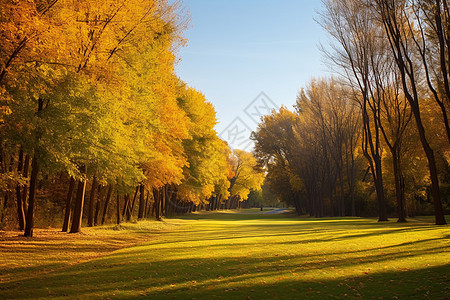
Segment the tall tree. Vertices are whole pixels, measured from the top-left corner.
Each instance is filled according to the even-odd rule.
[[[379,221],[387,221],[386,201],[383,181],[381,132],[380,97],[373,97],[377,82],[373,80],[373,73],[372,66],[377,64],[380,57],[378,42],[376,38],[380,33],[380,28],[374,25],[370,9],[358,1],[350,0],[340,1],[324,0],[325,10],[322,14],[323,28],[334,38],[338,45],[333,45],[334,52],[323,51],[334,65],[339,68],[355,91],[355,98],[360,102],[363,126],[362,149],[369,165],[376,189],[379,212]]]
[[[446,224],[440,193],[438,173],[435,154],[427,137],[425,128],[423,124],[420,106],[421,102],[420,71],[418,67],[418,62],[414,57],[414,45],[420,46],[415,37],[415,31],[413,21],[409,18],[410,4],[406,1],[378,0],[374,4],[375,10],[378,14],[385,29],[385,33],[389,41],[394,59],[399,70],[404,94],[410,105],[417,127],[421,143],[427,158],[431,182],[435,213],[435,221],[437,225],[441,225]],[[427,42],[423,39],[423,46]],[[418,50],[422,54],[424,49]],[[426,60],[422,60],[426,65]],[[429,77],[426,74],[428,82]]]

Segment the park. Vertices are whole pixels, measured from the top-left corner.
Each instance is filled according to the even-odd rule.
[[[450,6],[447,0],[284,0],[276,1],[134,0],[0,0],[0,299],[450,299],[450,122]]]

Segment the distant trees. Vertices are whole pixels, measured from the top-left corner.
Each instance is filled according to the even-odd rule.
[[[246,200],[251,191],[260,191],[264,178],[264,172],[258,168],[256,160],[252,154],[248,152],[236,149],[232,152],[231,161],[232,171],[233,175],[230,179],[230,185],[229,189],[230,193],[230,197],[226,204],[226,208],[238,208],[242,201]]]
[[[269,184],[282,200],[295,205],[298,214],[307,213],[320,218],[325,215],[342,216],[346,215],[346,198],[350,199],[350,206],[354,207],[355,164],[356,148],[360,129],[359,108],[352,101],[347,89],[334,80],[314,80],[308,88],[299,93],[296,106],[296,114],[283,107],[279,111],[265,117],[252,137],[255,141],[255,154],[262,166],[268,171],[267,180]],[[348,213],[354,213],[354,209]]]
[[[322,48],[329,65],[340,75],[338,79],[313,80],[309,86],[298,95],[295,114],[284,108],[265,117],[253,135],[255,142],[255,155],[268,173],[267,180],[280,198],[289,203],[295,203],[298,213],[309,213],[319,217],[325,215],[354,215],[358,213],[373,213],[372,202],[361,202],[358,209],[357,202],[369,197],[375,191],[379,221],[386,221],[394,198],[399,222],[405,222],[407,213],[414,214],[415,209],[432,199],[437,224],[445,224],[444,211],[449,208],[448,189],[440,189],[441,185],[448,187],[449,154],[448,121],[449,97],[447,92],[449,63],[448,58],[448,4],[444,1],[404,1],[382,0],[377,1],[355,0],[332,1],[323,0],[324,8],[319,21],[334,40],[330,48]],[[428,165],[428,177],[423,163],[424,159]],[[419,141],[423,151],[418,152]]]

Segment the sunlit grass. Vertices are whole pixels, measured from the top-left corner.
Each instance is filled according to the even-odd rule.
[[[251,214],[235,213],[209,213],[195,214],[179,219],[170,219],[161,225],[148,221],[129,225],[125,230],[115,231],[108,229],[90,229],[84,235],[72,236],[66,245],[63,239],[38,243],[26,240],[8,249],[17,249],[15,255],[7,254],[8,264],[1,263],[3,283],[0,287],[0,298],[106,298],[199,299],[279,299],[324,298],[399,299],[444,299],[449,293],[450,253],[449,226],[437,226],[427,223],[428,219],[415,219],[406,224],[390,223],[377,223],[375,219],[344,218],[332,219],[289,218],[284,215],[262,215],[253,210]],[[11,263],[22,264],[29,255],[30,270],[11,267]],[[121,249],[105,256],[106,252],[143,240],[141,245]],[[97,258],[90,258],[92,242],[100,253]],[[74,249],[58,260],[58,251],[67,251],[67,244]],[[70,254],[77,264],[65,267],[71,260]],[[43,268],[57,270],[40,274]],[[39,254],[39,249],[43,246],[47,253]],[[39,262],[32,261],[38,255]],[[30,276],[35,273],[41,276]],[[53,265],[55,258],[58,263]]]

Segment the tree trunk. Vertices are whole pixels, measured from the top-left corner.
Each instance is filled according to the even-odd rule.
[[[91,188],[89,202],[88,222],[88,226],[90,227],[94,226],[94,217],[95,199],[97,197],[95,197],[98,184],[98,182],[96,176],[94,175]]]
[[[25,226],[25,215],[22,197],[21,187],[18,183],[16,187],[17,208],[18,221],[19,225],[19,230],[24,230]],[[19,152],[18,162],[18,166],[17,170],[19,175],[22,172],[23,168],[23,149],[21,148]]]
[[[22,194],[22,198],[23,208],[25,215],[25,221],[27,217],[27,195],[28,189],[27,185],[24,185]],[[29,155],[25,155],[24,167],[23,172],[23,176],[24,178],[28,178],[29,169],[30,163],[30,157]]]
[[[77,192],[76,195],[76,200],[73,215],[72,221],[72,225],[70,231],[70,233],[77,233],[81,231],[83,210],[85,194],[86,184],[86,180],[82,179],[81,178],[78,182]],[[85,174],[85,168],[83,165],[80,170],[82,174]]]
[[[35,150],[35,153],[33,157],[31,175],[29,189],[29,199],[27,216],[25,229],[24,236],[27,237],[33,237],[34,210],[35,198],[37,178],[39,171],[39,166],[38,159],[39,155],[38,150]]]
[[[432,184],[432,193],[434,205],[435,215],[435,225],[443,225],[447,224],[445,217],[444,211],[442,205],[440,194],[440,190],[436,163],[434,153],[430,146],[428,144],[424,147],[428,161],[428,165],[430,173],[430,177]]]
[[[26,222],[24,236],[27,237],[32,237],[33,233],[34,219],[34,211],[35,197],[36,189],[37,177],[39,173],[39,168],[40,168],[38,160],[39,156],[40,156],[39,149],[34,149],[34,154],[32,162],[32,166],[30,182],[29,191],[29,199],[28,210],[26,218]],[[44,103],[42,98],[38,98],[38,108],[37,112],[39,117],[40,112],[43,110],[43,105]],[[38,126],[37,131],[36,142],[40,140],[41,136],[40,129]]]
[[[295,197],[294,200],[294,204],[296,211],[297,215],[300,216],[301,214],[301,210],[297,199]],[[262,209],[262,204],[261,207]]]
[[[213,203],[212,210],[215,211],[218,209],[218,204],[220,195],[218,195],[213,199]]]
[[[108,187],[107,195],[106,196],[104,206],[102,217],[102,221],[101,224],[103,225],[105,222],[108,208],[109,202],[111,198],[113,187],[113,186],[111,183]]]
[[[142,217],[147,218],[149,209],[149,192],[147,192],[147,196],[145,201],[144,212],[144,216]]]
[[[411,105],[412,110],[415,118],[418,130],[421,143],[426,155],[428,161],[428,165],[430,173],[430,177],[432,185],[432,194],[434,203],[435,217],[435,225],[443,225],[447,224],[446,222],[444,213],[441,201],[439,184],[438,175],[435,157],[434,152],[429,144],[425,134],[425,130],[422,123],[419,109],[418,105],[414,105],[415,102],[409,97],[407,97]]]
[[[393,148],[391,152],[393,157],[393,168],[395,184],[396,196],[397,204],[398,218],[398,222],[406,222],[405,199],[405,188],[404,179],[401,168],[400,157],[400,152],[398,148]]]
[[[162,195],[161,200],[161,216],[165,216],[166,218],[167,214],[166,216],[166,211],[165,211],[167,199],[166,200],[165,186],[163,186],[160,191],[160,195]]]
[[[170,199],[168,191],[169,186],[167,184],[163,187],[163,191],[165,195],[164,208],[164,216],[167,218],[169,215],[169,209]]]
[[[124,199],[124,203],[122,211],[122,218],[124,218],[127,213],[128,216],[129,212],[129,207],[128,209],[129,203],[129,199],[130,201],[129,197],[125,196]]]
[[[375,158],[375,165],[376,171],[375,169],[376,174],[374,179],[375,181],[375,186],[377,194],[378,203],[379,209],[379,217],[378,222],[388,221],[386,207],[386,200],[384,194],[384,189],[381,170],[382,167],[381,162],[381,158]]]
[[[352,153],[351,159],[350,178],[350,190],[351,202],[352,216],[356,216],[356,207],[354,191],[354,179],[355,175],[354,166],[354,160],[353,151]]]
[[[153,201],[154,200],[151,205],[151,215],[154,216],[156,215],[156,210],[155,212],[156,208],[156,201],[154,197]]]
[[[142,219],[144,218],[146,202],[145,201],[145,188],[143,184],[142,183],[139,187],[139,206],[138,215],[138,219]]]
[[[139,186],[137,186],[136,189],[135,194],[133,198],[133,201],[131,206],[130,217],[133,215],[134,210],[137,197],[137,195],[139,191]]]
[[[117,199],[116,212],[117,212],[116,215],[116,224],[118,224],[119,225],[121,220],[120,211],[120,197],[118,192],[117,191],[116,201]]]
[[[67,232],[69,226],[71,210],[72,200],[73,192],[75,184],[75,181],[73,177],[70,177],[69,188],[68,193],[66,197],[65,215],[62,230],[62,232]]]
[[[4,195],[4,199],[2,213],[0,221],[0,223],[3,223],[4,221],[4,217],[5,219],[6,211],[8,202],[9,194],[8,196],[8,191],[6,191]]]
[[[95,208],[94,219],[94,226],[97,226],[98,224],[98,217],[100,209],[101,203],[100,198],[98,198],[96,202]]]
[[[159,190],[154,189],[153,191],[154,195],[155,203],[155,218],[157,221],[161,221],[161,207],[160,194]]]

